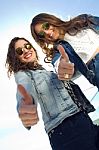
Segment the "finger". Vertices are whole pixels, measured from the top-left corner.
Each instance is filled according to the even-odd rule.
[[[63,76],[63,74],[59,74],[61,75],[58,75],[58,79],[61,80],[69,80],[73,77],[72,76],[71,74],[67,74],[68,76],[68,78],[65,77],[65,73]]]
[[[18,86],[18,89],[20,93],[23,97],[23,99],[26,105],[27,104],[33,104],[32,98],[28,92],[26,90],[20,83]]]
[[[24,114],[19,114],[19,119],[20,117],[22,121],[31,120],[38,119],[38,114],[32,114],[34,113],[30,114],[26,113]]]
[[[24,105],[20,105],[19,107],[19,111],[18,109],[19,114],[26,114],[24,113],[32,114],[36,114],[37,112],[37,106],[32,104],[30,105],[26,105],[28,104]]]
[[[58,45],[57,48],[58,49],[60,53],[62,58],[65,59],[66,62],[69,62],[69,58],[62,45]]]
[[[61,74],[67,73],[68,74],[74,74],[74,64],[72,64],[67,62],[63,62],[63,58],[61,61],[61,62],[58,67],[58,72],[59,76]]]
[[[59,67],[57,68],[66,69],[73,69],[74,68],[74,64],[72,63],[67,62],[63,59],[62,58],[59,64]]]
[[[72,78],[67,78],[61,77],[59,75],[58,79],[64,81],[68,81]]]
[[[64,78],[64,74],[67,74],[71,76],[71,78],[74,74],[74,71],[70,70],[66,71],[63,70],[58,72],[58,76],[63,76]]]
[[[21,122],[23,123],[23,124],[26,128],[29,127],[29,129],[31,125],[32,126],[38,123],[39,119],[35,119],[33,120],[29,120]]]

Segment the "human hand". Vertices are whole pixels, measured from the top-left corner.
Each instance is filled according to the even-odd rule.
[[[20,93],[24,98],[22,99],[18,110],[19,116],[19,117],[21,120],[24,126],[28,129],[32,128],[30,127],[32,126],[36,124],[37,124],[38,120],[39,120],[37,110],[37,106],[34,104],[33,103],[32,97],[31,96],[22,85],[18,85],[18,89]]]
[[[61,55],[61,56],[58,68],[58,78],[61,80],[70,80],[72,77],[74,73],[74,64],[69,62],[69,58],[64,49],[62,46],[63,45],[58,45],[57,48],[59,51]]]

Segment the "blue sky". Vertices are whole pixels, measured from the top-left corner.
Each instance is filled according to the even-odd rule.
[[[80,13],[90,13],[95,15],[99,15],[98,7],[99,1],[97,0],[93,1],[95,0],[76,0],[77,1],[69,0],[51,0],[49,1],[45,0],[39,1],[41,0],[32,1],[34,0],[20,0],[22,1],[16,0],[1,0],[0,11],[0,23],[1,21],[0,25],[2,28],[6,28],[10,26],[11,26],[11,24],[22,22],[24,23],[25,22],[30,18],[32,18],[32,16],[41,12],[47,12],[54,13],[65,18],[69,15],[76,15]]]
[[[33,17],[39,13],[44,12],[53,14],[65,20],[66,19],[70,16],[75,16],[82,13],[86,13],[94,15],[99,16],[99,0],[65,0],[33,0],[0,0],[0,53],[1,51],[0,60],[0,68],[1,72],[0,81],[0,132],[0,149],[3,150],[15,150],[20,149],[21,145],[22,146],[24,150],[51,150],[49,143],[48,138],[44,130],[43,121],[42,123],[40,109],[38,108],[39,112],[40,120],[38,124],[36,126],[32,127],[31,131],[27,131],[22,125],[20,120],[18,117],[16,110],[16,96],[15,98],[16,90],[16,85],[13,77],[9,80],[7,76],[5,66],[5,62],[7,51],[7,49],[9,42],[13,37],[18,36],[24,36],[30,40],[32,42],[34,42],[32,38],[31,37],[29,25]],[[84,77],[80,77],[76,82],[79,83],[82,89],[86,95],[91,100],[97,91],[98,90],[88,83]],[[95,98],[92,101],[92,102],[98,110],[94,113],[90,114],[91,117],[95,119],[99,116],[99,104],[98,100],[99,98],[99,94],[97,94]],[[35,44],[35,45],[38,49],[39,52],[40,48]],[[42,53],[42,57],[43,59],[43,55]]]

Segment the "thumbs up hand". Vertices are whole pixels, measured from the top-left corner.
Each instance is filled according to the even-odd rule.
[[[32,126],[36,124],[37,124],[38,120],[39,120],[37,110],[37,106],[34,104],[33,103],[32,97],[31,96],[22,85],[18,85],[18,89],[20,93],[23,97],[23,99],[22,99],[18,110],[19,116],[19,117],[21,120],[24,126],[28,129],[32,128],[30,127]]]
[[[62,46],[63,45],[58,45],[57,48],[59,51],[61,55],[61,56],[58,68],[58,78],[61,80],[70,80],[72,77],[74,73],[74,64],[69,62],[69,58],[67,54]]]
[[[67,62],[69,62],[69,58],[62,45],[58,45],[57,48],[59,51],[61,55],[61,59],[63,59]]]
[[[28,105],[34,104],[33,103],[33,101],[31,96],[30,95],[23,86],[19,84],[18,87],[18,89],[20,93],[24,98],[24,103]]]

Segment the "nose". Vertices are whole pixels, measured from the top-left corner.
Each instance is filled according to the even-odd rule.
[[[44,30],[44,31],[46,35],[50,35],[51,34],[51,30]]]
[[[29,49],[23,48],[23,52],[25,53],[29,51]]]

